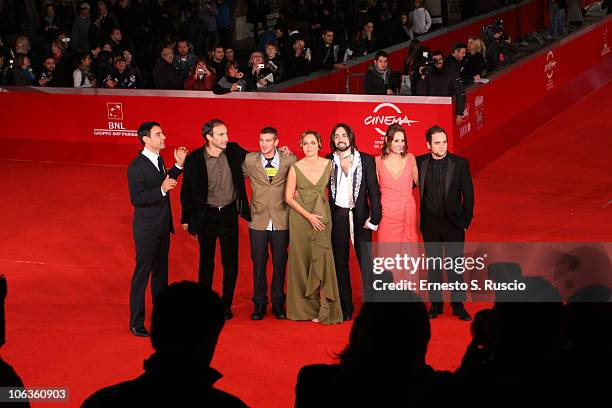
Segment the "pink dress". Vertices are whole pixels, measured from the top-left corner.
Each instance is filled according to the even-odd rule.
[[[384,164],[384,160],[380,156],[376,157],[376,166],[381,192],[382,216],[378,229],[378,242],[399,243],[403,243],[418,242],[418,235],[416,205],[412,191],[413,181],[413,171],[415,164],[415,159],[413,154],[407,154],[406,166],[396,180]]]

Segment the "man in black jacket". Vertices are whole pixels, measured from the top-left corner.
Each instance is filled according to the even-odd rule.
[[[444,58],[441,51],[434,51],[430,54],[435,64],[428,73],[425,66],[419,67],[418,75],[427,85],[427,90],[425,95],[430,96],[455,96],[456,100],[456,124],[460,125],[466,104],[466,97],[465,90],[458,72],[454,69],[449,69],[445,64]]]
[[[393,77],[390,67],[388,65],[388,54],[384,51],[378,51],[375,56],[374,62],[368,66],[365,76],[364,89],[366,94],[379,95],[392,95],[396,93],[395,90],[399,85]]]
[[[221,259],[223,267],[223,301],[226,319],[230,320],[233,316],[231,309],[238,273],[238,250],[239,240],[238,215],[251,222],[249,206],[242,169],[242,164],[248,151],[235,142],[229,142],[227,127],[224,122],[218,119],[212,119],[202,126],[202,135],[206,142],[204,146],[190,153],[186,159],[183,183],[181,189],[181,197],[182,212],[181,221],[183,229],[198,239],[200,250],[199,270],[198,275],[199,282],[208,288],[212,289],[216,241],[220,240]]]
[[[473,219],[474,193],[468,160],[447,152],[447,135],[445,129],[434,125],[426,133],[427,146],[431,153],[417,157],[420,193],[420,226],[427,256],[429,258],[458,258],[463,256],[464,250],[465,232]],[[472,320],[463,305],[467,294],[462,290],[452,290],[451,295],[451,304],[454,314],[462,320]],[[434,318],[443,313],[443,299],[441,290],[429,289],[429,299],[431,303],[429,314],[430,318]],[[428,284],[442,283],[442,271],[434,267],[428,271]],[[463,283],[463,275],[447,269],[448,283]]]
[[[382,213],[380,188],[378,183],[374,158],[367,154],[358,151],[355,144],[355,135],[348,125],[340,123],[333,128],[330,138],[332,153],[328,157],[334,162],[329,184],[330,198],[330,207],[332,215],[332,243],[342,311],[344,320],[352,320],[353,307],[349,265],[350,242],[352,242],[361,271],[363,292],[367,301],[372,286],[372,257],[369,245],[372,241],[372,231],[377,229]]]
[[[134,207],[133,231],[136,250],[136,263],[130,291],[130,329],[134,335],[142,337],[149,336],[144,326],[145,310],[145,291],[150,274],[151,276],[151,290],[154,303],[161,290],[168,285],[168,256],[170,241],[170,233],[174,233],[169,193],[177,184],[176,180],[181,173],[187,150],[183,146],[173,151],[176,164],[167,171],[159,151],[165,148],[165,136],[159,124],[155,122],[145,122],[138,128],[138,137],[144,147],[142,151],[131,163],[128,168],[128,182],[131,202]]]
[[[327,28],[321,31],[321,37],[313,49],[312,64],[313,71],[318,70],[326,69],[330,70],[333,69],[336,62],[336,56],[334,52],[334,47],[333,43],[334,39],[334,32],[331,28]]]
[[[163,48],[161,55],[161,59],[159,59],[154,67],[153,72],[154,83],[156,89],[167,89],[174,90],[183,89],[183,83],[180,74],[174,66],[173,64],[174,58],[174,51],[170,48]]]

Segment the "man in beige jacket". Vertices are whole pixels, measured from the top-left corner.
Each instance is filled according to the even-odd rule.
[[[251,320],[262,320],[265,314],[268,301],[267,277],[266,270],[268,259],[268,247],[272,255],[273,273],[270,294],[273,314],[279,319],[285,319],[285,295],[284,290],[289,239],[289,208],[284,200],[285,189],[288,171],[290,167],[296,160],[295,155],[284,155],[277,149],[278,143],[278,137],[277,130],[272,127],[266,127],[260,131],[259,139],[260,151],[247,154],[242,166],[245,176],[250,178],[252,190],[252,195],[250,207],[252,219],[249,230],[254,278],[254,294],[252,300],[254,304],[254,309]]]

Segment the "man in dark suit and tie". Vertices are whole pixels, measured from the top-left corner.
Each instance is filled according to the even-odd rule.
[[[464,253],[465,232],[469,226],[473,217],[474,199],[474,190],[467,160],[447,152],[447,132],[441,127],[435,125],[426,131],[427,146],[431,153],[416,157],[419,174],[420,198],[420,226],[427,256],[431,258],[455,258],[462,257]],[[462,290],[452,290],[450,297],[453,314],[463,320],[472,320],[462,303],[466,300],[466,293]],[[441,290],[429,290],[430,308],[429,317],[434,318],[443,313],[443,299]],[[442,273],[439,268],[433,268],[428,271],[428,283],[442,283]],[[463,275],[447,269],[448,282],[463,283]]]
[[[332,160],[333,164],[329,187],[330,195],[330,207],[332,215],[332,243],[342,311],[344,321],[351,320],[353,311],[352,291],[350,279],[349,261],[350,241],[353,244],[361,271],[363,292],[366,302],[370,297],[373,281],[371,251],[369,246],[372,241],[372,231],[377,229],[382,216],[381,193],[377,178],[375,161],[373,157],[357,150],[353,131],[347,124],[339,123],[332,129],[330,140],[332,152],[328,157]]]
[[[222,298],[225,310],[225,317],[228,321],[234,316],[231,309],[238,273],[238,252],[239,238],[238,215],[250,222],[251,218],[242,168],[242,164],[248,152],[237,143],[228,141],[228,131],[224,122],[218,119],[213,119],[202,125],[202,136],[205,140],[205,145],[190,153],[185,162],[185,172],[180,194],[182,209],[181,223],[183,228],[198,239],[200,251],[198,281],[206,287],[212,290],[216,241],[220,240],[220,249],[223,268],[223,283]]]
[[[146,337],[148,333],[144,326],[145,310],[145,292],[148,280],[151,274],[151,290],[154,303],[162,289],[168,285],[168,256],[170,241],[170,233],[174,233],[169,193],[177,184],[176,180],[182,172],[182,167],[188,149],[180,147],[174,151],[175,165],[167,171],[160,153],[165,147],[165,136],[158,122],[145,122],[139,128],[137,132],[140,141],[144,147],[142,151],[131,163],[128,168],[128,182],[131,202],[134,207],[133,231],[136,250],[136,263],[130,290],[130,330],[135,336]]]

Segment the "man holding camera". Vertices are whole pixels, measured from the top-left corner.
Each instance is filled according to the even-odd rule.
[[[486,51],[487,71],[488,73],[501,67],[509,65],[513,62],[513,56],[514,50],[513,50],[511,37],[506,33],[504,31],[503,23],[500,21],[491,25],[488,29],[492,34],[489,38],[486,45]]]
[[[452,67],[446,67],[443,55],[441,51],[433,51],[429,59],[429,55],[425,56],[425,60],[418,69],[418,77],[425,86],[421,89],[417,89],[416,95],[427,96],[455,96],[456,100],[456,124],[459,125],[462,119],[466,104],[466,97],[465,90],[458,72]]]

